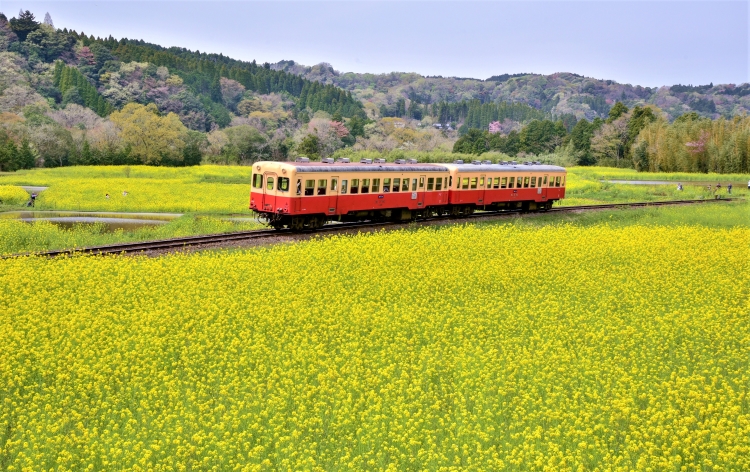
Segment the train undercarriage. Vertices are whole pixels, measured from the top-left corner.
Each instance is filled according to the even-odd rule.
[[[287,228],[293,231],[315,230],[320,228],[328,222],[360,222],[364,221],[383,222],[405,222],[429,219],[433,217],[453,217],[457,218],[466,217],[478,211],[519,211],[523,212],[544,211],[551,209],[554,201],[543,202],[527,201],[520,201],[516,202],[502,202],[480,207],[473,204],[436,206],[418,210],[402,209],[367,210],[350,212],[344,215],[337,215],[333,216],[320,214],[298,215],[292,215],[277,213],[259,213],[259,218],[268,225],[278,230]]]

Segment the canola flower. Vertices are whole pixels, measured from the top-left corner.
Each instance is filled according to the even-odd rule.
[[[748,228],[716,229],[694,226],[547,226],[540,228],[504,226],[462,226],[326,238],[247,251],[194,253],[159,258],[129,257],[0,260],[0,464],[8,470],[750,470],[750,356]]]
[[[29,193],[21,187],[9,185],[0,185],[0,204],[13,205],[18,205],[23,204],[29,201],[30,197]]]

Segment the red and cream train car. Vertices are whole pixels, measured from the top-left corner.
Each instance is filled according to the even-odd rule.
[[[258,162],[253,165],[250,207],[275,228],[288,227],[292,229],[317,228],[330,221],[387,220],[407,220],[447,214],[456,216],[467,215],[478,209],[514,209],[533,210],[550,208],[554,201],[564,197],[565,169],[560,167],[529,164],[432,164],[369,162]]]

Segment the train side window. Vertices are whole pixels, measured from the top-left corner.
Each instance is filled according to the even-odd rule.
[[[509,179],[509,183],[508,188],[514,188],[515,177],[510,177]]]
[[[406,192],[409,191],[409,179],[404,179],[402,182],[402,191]],[[416,191],[417,187],[417,179],[412,179],[412,191]]]
[[[394,178],[393,181],[393,192],[399,192],[400,190],[400,185],[401,179],[399,178]]]
[[[547,177],[545,174],[544,179],[543,185],[547,185]]]
[[[315,180],[306,180],[305,183],[305,196],[309,196],[314,195]]]
[[[473,177],[472,179],[471,177],[471,186],[470,184],[471,189],[476,189],[477,187],[477,182],[478,178],[477,177]]]
[[[424,188],[425,180],[425,178],[424,177],[420,177],[419,180],[419,188],[422,189]],[[415,189],[414,189],[412,190],[417,190]]]
[[[447,187],[449,190],[452,186],[453,175],[448,178],[450,179],[449,181],[449,185]]]
[[[534,176],[532,176],[530,186],[532,187],[536,187],[536,177]]]
[[[537,187],[541,187],[542,185],[542,176],[539,176],[537,179]]]
[[[262,188],[262,183],[263,179],[261,174],[255,174],[254,173],[252,183],[253,181],[253,188]]]
[[[468,177],[464,177],[462,180],[461,185],[462,189],[468,189],[469,187],[469,179]]]
[[[516,181],[516,188],[522,188],[523,186],[523,178],[519,176]]]
[[[432,191],[434,188],[434,178],[428,178],[427,181],[427,191]]]
[[[331,179],[331,191],[333,192],[337,190],[338,184],[338,179],[334,178],[335,179]]]
[[[327,179],[320,179],[322,180],[318,180],[317,196],[318,195],[326,195],[327,183]]]
[[[380,180],[379,178],[377,179],[373,179],[372,184],[372,193],[379,193],[380,185]]]
[[[268,177],[267,180],[267,184],[266,189],[269,190],[273,190],[274,188],[274,178],[272,177]]]
[[[341,194],[346,194],[348,189],[348,180],[342,180],[341,185]]]
[[[296,193],[297,195],[301,195],[301,181],[299,178],[296,183]]]
[[[358,194],[359,192],[359,179],[352,179],[351,182],[351,188],[350,193],[353,194]]]
[[[390,178],[387,178],[383,179],[383,193],[390,192],[391,180]]]
[[[524,179],[524,188],[528,188],[529,186],[530,181],[530,177],[526,176]]]
[[[556,176],[555,181],[555,187],[560,187],[560,177],[558,176]]]
[[[564,177],[563,175],[562,180],[561,186],[563,186],[564,188],[565,184],[565,175]]]
[[[498,189],[500,186],[500,179],[499,177],[495,177],[494,179],[493,186],[494,189]]]
[[[282,177],[278,179],[278,190],[282,191],[283,192],[288,192],[289,190],[289,178]]]
[[[443,186],[443,178],[438,178],[437,177],[435,190],[437,191],[441,191]]]
[[[485,184],[485,177],[480,177],[479,184],[479,188],[483,188]]]
[[[370,185],[370,179],[363,179],[362,181],[361,192],[362,194],[367,193],[369,193]]]
[[[507,177],[503,177],[501,181],[501,187],[499,188],[507,188],[507,183],[508,179]]]

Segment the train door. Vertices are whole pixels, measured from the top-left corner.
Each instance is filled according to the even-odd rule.
[[[543,182],[540,186],[539,190],[538,191],[541,195],[541,199],[542,201],[546,201],[547,197],[547,192],[548,180],[549,176],[545,174],[543,178]]]
[[[276,209],[276,185],[278,184],[277,179],[277,174],[269,172],[265,172],[264,175],[263,198],[263,211],[269,211],[274,212]]]
[[[339,176],[332,176],[330,182],[330,188],[328,208],[328,214],[332,215],[336,214],[337,210],[338,199],[339,191]]]
[[[426,175],[420,175],[418,181],[418,188],[416,189],[412,185],[412,189],[413,193],[416,190],[418,196],[418,207],[424,207],[425,196],[426,186],[425,188],[426,179]]]
[[[484,174],[480,175],[479,185],[480,189],[479,196],[477,203],[481,206],[485,206],[486,190],[486,176],[487,175]]]

